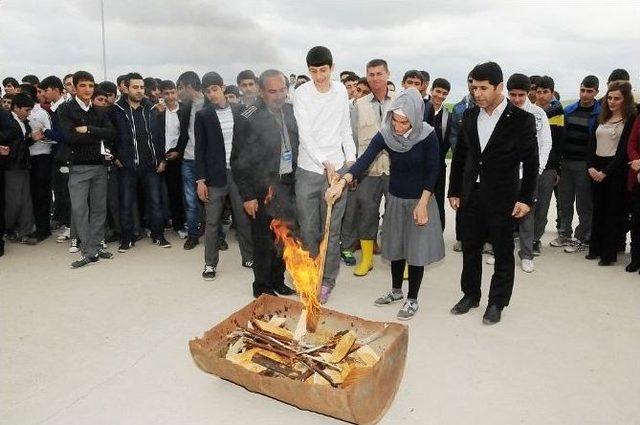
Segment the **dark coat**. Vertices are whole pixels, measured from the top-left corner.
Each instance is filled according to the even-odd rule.
[[[20,126],[10,113],[5,115],[3,112],[3,117],[0,121],[1,129],[0,137],[3,139],[0,144],[5,146],[9,146],[10,152],[8,156],[0,156],[0,169],[13,170],[25,170],[29,168],[29,146],[33,145],[34,141],[31,136],[31,130],[27,119],[24,123],[26,128],[26,135],[23,135],[22,130]]]

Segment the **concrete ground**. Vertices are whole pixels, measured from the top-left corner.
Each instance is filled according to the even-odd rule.
[[[185,252],[173,232],[169,236],[175,247],[167,250],[151,246],[147,238],[129,252],[80,270],[70,270],[69,263],[77,257],[52,239],[36,247],[8,244],[6,257],[0,259],[1,387],[0,423],[7,424],[328,424],[338,422],[256,394],[197,369],[186,343],[251,301],[251,272],[241,267],[237,244],[230,235],[230,250],[223,253],[215,282],[202,281],[203,246]],[[410,325],[408,361],[400,391],[382,424],[640,424],[640,276],[623,271],[629,255],[621,256],[616,266],[603,268],[577,254],[566,254],[547,244],[556,233],[548,231],[533,275],[517,271],[514,295],[501,323],[490,328],[481,323],[487,295],[479,308],[461,317],[450,316],[449,309],[460,297],[461,254],[453,252],[453,214],[448,210],[447,257],[427,270],[420,295],[420,310]],[[377,309],[371,302],[390,287],[389,266],[376,256],[374,269],[367,278],[356,278],[345,266],[328,307],[378,321],[394,321],[398,306]],[[485,266],[483,287],[486,291],[492,267]]]

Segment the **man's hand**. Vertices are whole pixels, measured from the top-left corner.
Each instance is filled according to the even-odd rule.
[[[158,102],[151,108],[154,109],[159,113],[163,113],[166,109],[166,105],[164,103]]]
[[[173,151],[166,154],[166,159],[170,161],[173,161],[179,158],[180,154],[178,152],[174,151]]]
[[[325,193],[325,199],[328,204],[334,204],[341,196],[345,186],[346,186],[346,181],[343,179],[339,179],[338,181],[333,183],[327,190]]]
[[[161,161],[156,170],[157,173],[159,174],[164,172],[166,167],[166,163],[165,161]]]
[[[419,201],[413,211],[413,218],[415,223],[419,226],[423,226],[427,224],[428,220],[428,216],[427,203],[425,202]]]
[[[334,178],[337,174],[334,166],[329,161],[325,161],[323,164],[325,168],[326,177],[329,184],[330,186],[333,182]]]
[[[117,166],[115,167],[122,168],[123,166],[123,165],[119,159],[116,159],[114,162],[114,164]]]
[[[629,162],[630,167],[635,171],[639,171],[640,169],[640,159],[636,159]]]
[[[199,199],[203,202],[207,202],[209,201],[208,194],[208,189],[205,182],[200,180],[197,184],[197,192]]]
[[[10,147],[8,146],[0,145],[0,156],[8,156],[10,153]]]
[[[247,201],[246,201],[242,204],[247,214],[254,219],[256,218],[256,214],[258,209],[258,201],[255,199]]]
[[[459,209],[460,205],[460,198],[456,197],[452,197],[448,198],[451,208],[456,211]]]
[[[34,130],[31,134],[32,139],[37,142],[43,139],[44,139],[44,135],[42,131],[40,130],[36,130],[35,132]]]
[[[84,134],[88,132],[88,127],[86,126],[78,126],[80,127],[75,127],[75,131],[79,133]]]
[[[513,217],[518,219],[522,218],[527,215],[530,211],[530,206],[524,203],[520,202],[516,202],[512,214]]]

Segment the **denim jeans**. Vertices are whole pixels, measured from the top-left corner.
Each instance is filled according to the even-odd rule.
[[[164,214],[163,214],[161,193],[162,189],[162,180],[161,175],[151,168],[144,169],[120,168],[118,177],[120,204],[120,217],[122,236],[122,242],[129,242],[134,241],[135,225],[134,217],[135,211],[134,206],[137,195],[138,179],[142,184],[142,189],[145,195],[146,203],[146,210],[151,232],[151,238],[162,238],[164,226]]]
[[[189,237],[198,238],[199,210],[199,203],[196,188],[196,168],[195,161],[183,159],[182,164],[182,178],[184,194],[187,229]]]

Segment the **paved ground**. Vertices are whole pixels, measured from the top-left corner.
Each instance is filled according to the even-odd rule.
[[[200,279],[203,247],[187,253],[172,233],[173,249],[165,250],[152,246],[146,239],[131,252],[80,270],[71,271],[67,265],[76,257],[51,240],[36,247],[9,245],[7,255],[0,260],[1,386],[0,424],[221,424],[321,424],[337,422],[260,396],[200,371],[191,359],[187,343],[251,300],[251,271],[241,268],[236,242],[230,237],[231,250],[223,252],[217,281],[209,284]],[[504,311],[502,324],[489,328],[480,322],[487,298],[476,311],[461,317],[450,316],[449,309],[458,299],[461,255],[450,250],[454,238],[451,227],[446,230],[447,258],[427,271],[420,296],[420,311],[410,325],[410,342],[407,367],[397,398],[382,423],[391,424],[640,424],[640,314],[640,275],[624,273],[628,253],[613,267],[601,268],[577,255],[565,254],[547,244],[554,234],[546,233],[543,255],[536,262],[537,271],[529,276],[518,270],[512,305]],[[355,278],[345,266],[329,307],[367,318],[384,321],[394,320],[397,307],[376,309],[371,302],[389,286],[389,267],[377,257],[374,269],[368,278]],[[491,266],[485,266],[485,290]]]

